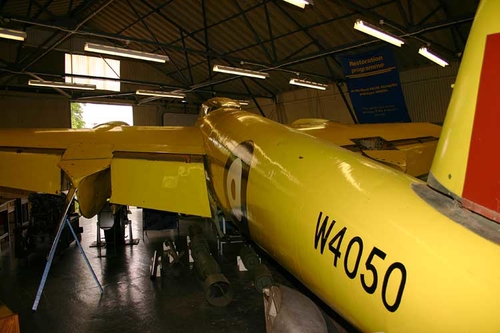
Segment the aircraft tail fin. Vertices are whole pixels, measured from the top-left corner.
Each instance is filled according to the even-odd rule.
[[[439,191],[452,196],[461,202],[464,207],[500,223],[500,151],[498,147],[500,140],[500,23],[498,16],[500,9],[500,0],[482,0],[479,6],[470,32],[443,128],[431,169],[428,185]]]

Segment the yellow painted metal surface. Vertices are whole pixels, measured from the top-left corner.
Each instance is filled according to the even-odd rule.
[[[471,137],[481,70],[486,40],[486,34],[500,33],[500,21],[498,17],[500,10],[500,1],[481,1],[467,41],[467,45],[464,53],[443,127],[442,137],[439,142],[431,171],[438,182],[455,195],[461,197],[463,190]]]
[[[53,153],[33,152],[18,152],[11,150],[0,150],[0,186],[16,188],[31,191],[38,191],[48,193],[56,194],[60,193],[61,187],[61,182],[62,174],[60,169],[57,165],[62,155]]]
[[[78,196],[79,207],[80,213],[87,218],[91,218],[101,211],[111,194],[111,183],[110,170],[106,169],[87,176],[79,180],[77,198]]]
[[[440,126],[428,123],[401,123],[379,124],[361,124],[353,125],[318,119],[300,119],[289,125],[291,127],[302,132],[327,141],[335,144],[341,146],[353,145],[355,143],[351,139],[374,137],[379,136],[388,141],[403,140],[412,138],[431,137],[439,138],[441,130]]]
[[[113,156],[114,146],[110,143],[104,144],[102,143],[98,144],[94,144],[81,143],[68,146],[65,151],[63,156],[63,160],[73,160],[96,159],[111,159]]]
[[[423,184],[414,178],[326,142],[318,140],[252,114],[234,110],[219,110],[211,113],[202,120],[201,129],[208,138],[205,142],[209,161],[208,169],[219,205],[244,229],[247,224],[251,238],[330,306],[364,332],[500,332],[497,310],[500,305],[500,267],[496,264],[500,259],[500,247],[442,214],[425,202],[412,190],[411,184]]]
[[[367,150],[363,152],[363,153],[372,159],[387,165],[401,171],[406,172],[407,168],[406,154],[398,150]]]
[[[402,123],[380,124],[368,124],[348,125],[321,119],[299,119],[289,126],[301,132],[332,143],[339,146],[349,147],[355,144],[354,139],[359,139],[375,137],[380,137],[388,142],[392,147],[374,150],[363,149],[362,153],[377,161],[403,171],[411,175],[416,177],[428,174],[432,164],[432,160],[436,149],[437,141],[440,135],[441,127],[430,123]],[[423,143],[418,141],[424,139]]]
[[[434,157],[438,141],[429,141],[429,142],[406,145],[398,147],[398,150],[405,153],[406,157],[406,168],[405,172],[410,175],[416,177],[428,174]]]
[[[172,160],[173,161],[118,158],[114,158],[111,165],[111,173],[112,191],[111,202],[161,210],[171,211],[207,217],[211,216],[206,185],[204,166],[202,160],[189,162]]]
[[[70,177],[72,184],[76,187],[78,187],[81,180],[86,177],[109,168],[111,163],[111,158],[107,159],[91,159],[69,160],[61,160],[57,165]]]
[[[92,217],[100,210],[111,195],[111,174],[110,167],[116,155],[125,154],[134,160],[125,166],[139,164],[145,170],[130,168],[135,172],[119,169],[123,165],[123,160],[115,165],[114,182],[115,194],[113,198],[115,203],[128,204],[205,216],[210,216],[203,164],[199,158],[205,154],[199,129],[187,127],[122,127],[103,126],[90,130],[37,129],[9,130],[2,130],[0,134],[0,185],[16,188],[49,193],[59,193],[61,189],[62,170],[69,178],[73,186],[77,187],[81,213],[86,217]],[[138,188],[117,194],[121,190],[127,188],[127,182]],[[164,159],[168,156],[182,156],[181,161]],[[168,187],[174,183],[167,180],[176,178],[178,188]],[[163,176],[159,184],[155,184],[159,175]],[[198,156],[198,162],[191,163],[192,158]],[[150,162],[152,155],[158,161]],[[154,169],[148,169],[152,164]],[[144,195],[138,200],[139,195]]]
[[[117,127],[107,130],[99,129],[95,130],[89,129],[76,130],[70,129],[36,129],[2,130],[0,137],[0,147],[24,147],[43,148],[66,149],[72,146],[79,145],[113,145],[113,151],[121,151],[184,154],[193,154],[202,155],[204,154],[201,136],[197,128],[189,127],[154,127],[144,126],[130,127],[127,126],[123,127]]]

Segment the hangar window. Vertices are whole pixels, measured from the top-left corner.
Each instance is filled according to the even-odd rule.
[[[100,124],[111,122],[122,121],[132,126],[133,124],[133,107],[129,105],[115,105],[91,103],[71,103],[71,118],[72,128],[92,128]]]
[[[84,75],[115,79],[119,79],[120,73],[120,61],[118,60],[97,57],[69,54],[65,54],[65,74],[71,74]],[[68,76],[64,79],[68,82],[84,84],[95,84],[98,90],[120,91],[120,82],[116,80],[94,79],[78,77]]]

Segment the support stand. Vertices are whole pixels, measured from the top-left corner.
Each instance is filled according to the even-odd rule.
[[[59,241],[60,236],[66,224],[70,230],[81,253],[93,277],[93,278],[100,290],[101,294],[103,293],[103,289],[96,276],[81,245],[75,232],[72,227],[67,215],[70,207],[76,195],[77,189],[72,188],[68,194],[69,199],[66,205],[65,210],[59,224],[58,230],[50,251],[44,271],[33,305],[32,310],[36,312],[47,278]]]
[[[137,239],[133,239],[132,222],[127,216],[130,212],[127,211],[127,214],[123,215],[119,210],[117,213],[118,215],[112,214],[110,209],[107,213],[112,215],[108,215],[107,218],[112,218],[112,223],[109,223],[109,221],[104,221],[105,228],[115,228],[115,223],[123,224],[123,230],[128,224],[128,236],[123,236],[123,243],[119,243],[125,246],[130,245],[138,245],[140,241],[137,237]],[[107,243],[101,239],[101,214],[103,214],[104,208],[98,215],[96,227],[97,227],[96,235],[97,235],[96,241],[91,243],[90,247],[97,247],[99,250],[99,257],[101,256],[100,249],[102,247],[106,247]],[[115,251],[116,253],[116,239],[117,235],[115,233],[114,238],[115,238],[113,243]]]
[[[217,243],[218,253],[221,257],[224,253],[224,245],[228,244],[243,243],[243,239],[242,239],[241,235],[228,235],[227,232],[226,221],[224,217],[222,215],[221,219],[222,231],[223,236],[222,237],[218,235],[217,239]]]

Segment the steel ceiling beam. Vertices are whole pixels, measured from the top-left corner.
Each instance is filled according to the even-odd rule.
[[[35,19],[39,17],[43,12],[45,12],[53,19],[57,19],[58,17],[46,8],[53,2],[53,0],[49,0],[43,5],[42,5],[35,0],[32,0],[34,1],[30,2],[30,6],[33,3],[39,8],[39,11],[32,17]]]
[[[182,29],[184,31],[186,30],[167,16],[159,11],[157,11],[157,14],[164,20],[178,29]],[[191,38],[201,46],[205,48],[206,46],[203,42],[198,39],[198,38],[191,36],[190,37],[189,34],[185,37],[189,37]],[[149,7],[152,8],[152,6],[149,2],[145,0],[140,1]],[[175,41],[168,44],[173,44],[179,41],[179,38]],[[202,7],[203,5],[203,1],[205,0],[202,0]],[[208,29],[203,29],[206,30]]]
[[[169,0],[171,1],[166,1],[166,2],[157,7],[153,7],[153,9],[143,16],[135,21],[131,23],[117,32],[116,34],[121,34],[138,23],[142,20],[157,12],[159,12],[159,10],[173,2],[175,0]]]
[[[23,47],[24,47],[24,43],[22,42],[18,44],[16,55],[15,64],[18,64],[20,60],[21,56],[21,52]],[[29,17],[30,17],[33,3],[31,0],[28,6],[27,15]],[[26,26],[23,26],[23,31],[26,31]]]
[[[243,13],[242,7],[238,4],[237,0],[233,0],[233,2],[239,12],[243,18],[248,28],[249,28],[253,35],[257,43],[264,52],[268,59],[270,63],[273,63],[273,60],[271,56],[268,51],[263,44],[258,34],[248,19],[248,18],[245,13]]]
[[[301,24],[286,11],[282,8],[280,4],[276,4],[276,5],[286,17],[296,25],[303,33],[307,35],[307,36],[314,44],[321,51],[323,51],[327,49],[310,33],[308,29],[304,29]],[[330,74],[333,79],[336,79],[336,76],[331,67],[330,64],[326,58],[324,58],[324,61],[327,68],[330,73]],[[340,63],[336,65],[340,66]],[[333,60],[336,62],[335,58]]]
[[[351,13],[344,15],[323,21],[314,23],[292,31],[276,36],[272,39],[268,39],[263,41],[263,43],[274,41],[283,38],[287,37],[294,34],[302,31],[305,29],[309,29],[320,26],[337,21],[349,18],[357,14],[358,13]],[[253,44],[246,46],[236,50],[229,51],[223,54],[225,56],[234,53],[240,52],[258,46],[258,44]],[[370,10],[372,10],[392,3],[397,0],[389,0],[382,3],[368,8]]]
[[[157,42],[159,42],[158,38],[156,36],[149,27],[130,1],[131,0],[127,0],[127,2],[132,10],[134,12],[153,39]],[[174,60],[170,56],[166,50],[162,47],[161,48],[162,52],[169,57],[171,65],[172,64],[173,65],[177,72],[181,77],[184,81],[183,83],[189,86],[189,82],[182,72],[179,69]]]
[[[186,92],[211,94],[215,91],[203,89],[210,86],[220,84],[240,77],[235,77],[230,80],[223,80],[216,82],[212,82],[209,84],[201,84],[189,87],[182,87],[162,84],[161,82],[152,82],[119,78],[111,78],[89,75],[74,74],[70,75],[63,73],[37,72],[17,72],[4,69],[0,69],[0,72],[4,72],[19,75],[28,75],[33,77],[35,76],[41,80],[41,77],[58,78],[64,78],[67,76],[71,76],[77,78],[96,79],[100,80],[119,81],[126,84],[148,86],[163,89],[178,90],[182,90]],[[242,96],[249,96],[248,94],[238,93],[239,92],[217,91],[219,93],[230,94]],[[271,93],[271,96],[265,95],[254,95],[259,98],[273,98]]]
[[[306,26],[303,27],[303,29],[308,29],[319,26],[336,21],[348,18],[357,14],[358,13],[351,13],[344,15],[331,19]],[[225,60],[231,59],[226,57],[230,54],[240,52],[248,49],[257,46],[257,44],[251,44],[253,45],[246,46],[236,50],[229,51],[225,53],[221,56],[218,57]],[[274,38],[263,41],[264,43],[276,40],[280,38],[283,38],[298,32],[302,31],[301,29],[297,29],[290,32],[285,33]],[[368,8],[370,10],[372,10],[392,3],[397,0],[389,0]],[[236,62],[242,62],[240,61],[249,62],[253,62],[248,60],[242,59],[233,59],[232,60]],[[191,67],[193,67],[201,64],[204,62],[198,62]],[[251,8],[258,7],[259,6],[255,6]],[[202,31],[201,29],[197,31]],[[187,69],[185,68],[180,70]],[[283,60],[280,61],[283,62]]]
[[[357,14],[354,12],[320,22],[317,22],[303,27],[304,29],[308,29],[312,28],[344,19],[348,18]],[[297,29],[268,39],[261,41],[264,43],[270,42],[275,40],[289,36],[303,30]],[[369,10],[373,10],[393,3],[399,0],[388,0],[381,3],[367,8]],[[223,54],[225,55],[242,51],[258,46],[258,44],[252,44],[247,46],[246,46],[239,49],[230,51]],[[234,18],[239,16],[241,14],[237,14],[229,17],[218,22],[207,26],[207,28],[210,28],[228,21]],[[204,30],[203,28],[189,33],[184,37],[188,37]],[[260,4],[251,7],[243,11],[245,13],[261,6],[263,4]],[[264,0],[264,3],[268,3],[277,0]],[[179,39],[172,41],[172,44],[179,42]]]
[[[414,20],[413,7],[413,1],[411,0],[407,0],[407,4],[409,17],[409,22],[410,26],[414,26],[415,24]]]
[[[465,44],[466,42],[456,25],[455,24],[452,28],[451,34],[453,39],[456,51],[456,52],[460,52],[465,48]],[[443,0],[439,0],[440,3],[444,11],[447,18],[449,18],[449,9],[445,2]],[[458,38],[460,41],[457,40],[457,36]]]
[[[91,36],[123,41],[127,40],[133,42],[164,47],[170,49],[178,51],[201,55],[205,57],[207,56],[206,52],[199,50],[182,47],[175,45],[178,40],[174,41],[171,43],[161,43],[134,37],[110,33],[94,31],[87,29],[80,29],[77,31],[73,31],[74,34]],[[66,27],[53,24],[48,24],[40,22],[27,18],[23,18],[12,16],[11,20],[16,22],[53,29],[66,32],[72,32],[71,28]],[[251,60],[232,57],[229,55],[232,53],[240,52],[258,45],[259,44],[253,44],[239,49],[230,51],[222,54],[215,54],[211,51],[209,55],[213,58],[220,58],[226,60],[237,62],[245,61],[246,62],[251,62]],[[342,16],[313,24],[304,27],[304,29],[308,29],[350,17],[358,13],[351,13]],[[386,5],[392,3],[397,0],[389,0],[368,8],[369,11]],[[299,29],[274,37],[273,41],[282,38],[283,38],[300,31]],[[195,32],[186,33],[185,38],[204,29],[200,29]],[[246,12],[260,6],[259,4],[258,6],[254,6],[244,11]],[[217,25],[218,24],[212,24],[207,26],[207,28]],[[263,43],[272,41],[270,39],[262,41]],[[218,22],[219,24],[228,20],[223,20]],[[233,15],[232,18],[240,15]],[[144,3],[151,7],[149,3]],[[72,11],[75,12],[76,8]],[[182,29],[182,27],[177,28]]]
[[[271,42],[272,51],[273,55],[273,60],[272,62],[273,64],[277,62],[278,60],[277,55],[274,38],[273,37],[272,27],[269,14],[268,7],[267,3],[264,3],[264,7],[265,11],[267,26],[268,28],[269,38]]]
[[[378,14],[374,11],[368,8],[366,8],[358,4],[351,0],[338,0],[336,1],[348,8],[355,11],[356,12],[352,14],[362,14],[378,22],[378,21],[382,19],[383,20],[395,28],[401,31],[406,31],[404,26],[402,26],[392,21],[388,20],[383,16]]]
[[[88,16],[78,24],[72,32],[68,32],[65,36],[57,41],[48,49],[39,56],[34,60],[33,60],[23,67],[22,71],[24,71],[39,60],[45,56],[56,47],[76,32],[82,26],[89,20],[98,14],[110,4],[115,0],[108,0],[105,4]]]
[[[416,24],[418,25],[423,25],[425,23],[441,9],[442,7],[441,3],[439,4],[421,20]]]
[[[240,16],[241,15],[253,10],[272,0],[263,0],[263,2],[250,7],[246,9],[241,13],[235,14],[216,22],[212,24],[206,26],[206,29],[209,29],[229,21]],[[192,37],[194,35],[200,32],[205,30],[205,26],[204,28],[198,29],[188,33],[185,37],[186,38]],[[180,40],[178,39],[174,41],[171,43],[175,43],[179,41]]]
[[[180,46],[174,45],[171,43],[158,42],[135,37],[132,36],[118,35],[111,33],[93,31],[89,29],[79,29],[78,31],[74,31],[70,28],[52,24],[43,23],[24,18],[12,17],[12,21],[26,24],[48,28],[57,29],[57,30],[78,35],[97,37],[107,39],[122,41],[127,41],[162,47],[180,52],[186,52],[200,55],[207,56],[207,52],[189,48],[184,48]],[[235,61],[240,61],[240,58],[231,57],[213,53],[208,54],[213,58],[222,58]]]
[[[310,46],[314,44],[314,41],[310,41],[310,42],[304,45],[298,49],[293,52],[289,54],[284,58],[280,61],[285,61],[292,58],[296,55],[298,54],[309,47]]]
[[[205,29],[204,31],[205,43],[205,47],[207,54],[206,58],[207,62],[207,71],[209,80],[212,81],[213,78],[212,75],[211,59],[209,55],[210,51],[209,42],[209,38],[207,26],[206,4],[206,0],[202,0],[202,7],[203,25]],[[212,91],[214,86],[210,86]]]
[[[185,51],[184,51],[184,55],[186,63],[186,67],[187,67],[190,79],[190,83],[191,85],[195,83],[194,82],[192,71],[192,68],[190,64],[190,61],[188,53]],[[182,44],[184,49],[186,48],[185,40],[183,30],[179,28],[179,32],[182,38]]]
[[[100,2],[100,0],[84,0],[80,2],[77,7],[73,8],[71,12],[70,13],[69,17],[75,17],[86,11],[95,4]]]
[[[401,2],[403,0],[398,0],[397,2],[398,10],[405,23],[405,27],[408,28],[409,26],[409,21],[407,17],[406,13]]]

